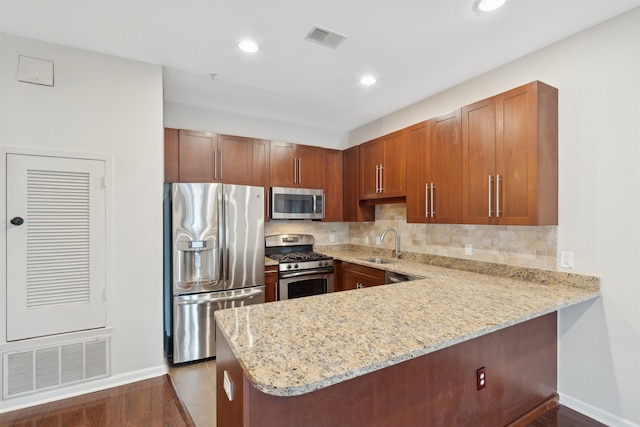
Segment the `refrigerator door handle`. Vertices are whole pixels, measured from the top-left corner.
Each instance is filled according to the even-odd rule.
[[[223,205],[224,213],[225,234],[224,243],[224,271],[225,281],[229,281],[229,206],[228,197],[227,193],[223,191],[224,197]]]
[[[243,289],[242,292],[234,292],[230,293],[226,292],[216,292],[210,293],[211,295],[202,296],[197,299],[190,300],[176,301],[177,306],[194,305],[207,304],[226,301],[242,300],[250,298],[250,297],[264,293],[264,287],[256,287],[253,289]],[[227,294],[222,296],[214,294],[219,294],[222,293]]]
[[[218,281],[223,281],[224,261],[225,254],[224,253],[225,238],[225,234],[224,230],[222,226],[224,224],[223,211],[223,201],[224,193],[221,187],[218,191],[218,198],[217,196],[218,205],[217,209],[218,213],[218,255],[219,268],[218,269]]]

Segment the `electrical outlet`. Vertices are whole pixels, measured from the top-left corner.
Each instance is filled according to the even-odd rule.
[[[335,236],[334,234],[330,234],[329,237],[329,241],[331,242],[335,242]]]
[[[365,244],[369,244],[369,236],[365,236],[364,241]]]
[[[466,244],[464,245],[465,255],[469,256],[473,255],[472,244]]]
[[[560,262],[560,267],[565,268],[573,268],[574,264],[574,253],[571,251],[561,251]]]
[[[477,390],[485,389],[486,385],[486,371],[485,367],[480,367],[476,372]]]
[[[376,245],[379,246],[381,245],[381,240],[379,236],[377,236],[375,242],[376,240]]]

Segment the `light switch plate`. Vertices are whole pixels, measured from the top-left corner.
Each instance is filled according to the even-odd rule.
[[[225,370],[223,374],[223,387],[229,401],[233,401],[233,386],[231,381],[228,375],[228,372]]]

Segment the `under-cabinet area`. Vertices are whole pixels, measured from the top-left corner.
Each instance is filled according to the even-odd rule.
[[[406,203],[406,218],[408,223],[525,225],[558,225],[558,90],[539,81],[530,83],[385,135],[343,151],[292,143],[190,130],[165,129],[165,182],[216,182],[263,186],[265,190],[265,220],[269,219],[269,187],[324,190],[323,222],[363,222],[375,220],[375,205],[382,203]]]

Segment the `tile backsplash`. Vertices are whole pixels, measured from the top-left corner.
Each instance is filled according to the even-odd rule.
[[[501,226],[422,224],[406,224],[406,204],[376,205],[376,221],[369,223],[327,223],[312,221],[271,221],[265,224],[265,234],[298,233],[313,234],[317,245],[338,244],[347,243],[364,246],[376,247],[376,240],[388,226],[399,232],[402,251],[421,253],[513,265],[553,270],[557,270],[557,226]],[[394,237],[389,233],[379,247],[390,249],[394,248]],[[470,244],[472,248],[472,255],[465,255],[465,244]],[[370,243],[364,243],[367,236]]]

